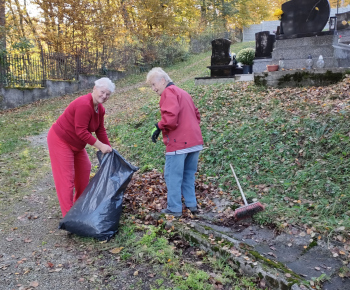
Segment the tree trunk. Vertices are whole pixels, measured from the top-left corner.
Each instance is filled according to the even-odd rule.
[[[0,0],[0,50],[4,51],[5,49],[6,51],[6,33],[5,26],[6,22],[5,13],[5,0]]]

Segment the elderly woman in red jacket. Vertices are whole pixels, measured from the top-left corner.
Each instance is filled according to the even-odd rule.
[[[197,213],[197,203],[195,193],[195,175],[197,168],[199,153],[203,148],[203,140],[200,127],[200,115],[198,110],[195,106],[191,97],[187,92],[174,85],[168,74],[160,68],[154,68],[147,74],[147,81],[151,86],[153,91],[160,95],[160,102],[161,120],[156,124],[152,132],[152,141],[156,142],[161,131],[166,149],[166,158],[164,175],[168,191],[167,196],[167,208],[160,212],[170,214],[178,217],[182,215],[182,204],[181,197],[184,197],[186,207],[193,213]]]
[[[89,183],[91,164],[87,153],[84,147],[88,144],[100,150],[104,153],[113,152],[104,125],[104,120],[105,110],[102,104],[106,102],[115,89],[114,83],[108,78],[104,77],[95,81],[95,85],[91,93],[79,97],[70,103],[63,113],[56,121],[49,130],[47,139],[53,175],[57,194],[63,218],[79,197]],[[94,131],[97,138],[92,135]]]

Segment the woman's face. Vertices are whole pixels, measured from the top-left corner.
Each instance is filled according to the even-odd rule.
[[[106,102],[109,98],[111,94],[111,93],[107,88],[101,87],[96,87],[96,85],[93,89],[92,95],[93,99],[93,103],[96,105],[100,103],[101,104]]]
[[[160,78],[154,77],[151,79],[151,86],[152,90],[158,94],[160,96],[164,90],[166,88],[167,84],[166,80],[164,78]]]

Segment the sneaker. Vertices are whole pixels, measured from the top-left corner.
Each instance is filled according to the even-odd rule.
[[[188,207],[186,208],[190,210],[192,214],[194,214],[198,213],[198,208],[196,207]]]
[[[162,208],[161,213],[175,216],[176,217],[180,217],[182,216],[182,212],[173,212],[166,208],[167,209],[163,209]]]

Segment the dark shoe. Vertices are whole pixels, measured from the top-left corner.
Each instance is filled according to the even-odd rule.
[[[176,217],[180,217],[182,216],[182,212],[173,212],[167,209],[163,209],[162,208],[161,213],[175,216]]]
[[[194,214],[198,213],[198,208],[196,207],[188,207],[186,208],[190,210],[192,214]]]

